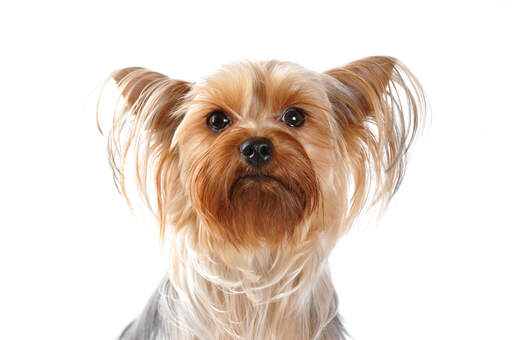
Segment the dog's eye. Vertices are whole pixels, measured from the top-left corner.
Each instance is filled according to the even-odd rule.
[[[300,108],[296,107],[291,107],[286,109],[283,113],[281,117],[281,121],[282,121],[289,126],[295,128],[299,127],[303,125],[305,121],[305,115],[306,117],[305,111]]]
[[[209,129],[213,131],[218,132],[223,130],[228,127],[231,123],[231,121],[229,118],[223,111],[219,110],[215,110],[208,115],[207,120],[206,122]]]

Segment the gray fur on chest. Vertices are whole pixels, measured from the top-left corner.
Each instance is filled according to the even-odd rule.
[[[173,340],[171,337],[172,331],[171,327],[174,327],[172,320],[180,320],[169,299],[169,294],[174,295],[174,290],[168,279],[165,278],[151,297],[142,313],[124,329],[118,340]],[[320,340],[343,340],[347,339],[347,334],[342,324],[339,314],[337,314],[335,318],[325,327]],[[203,340],[214,340],[212,339],[200,339]]]

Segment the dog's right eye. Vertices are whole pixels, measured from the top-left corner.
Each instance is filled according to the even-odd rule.
[[[209,129],[215,132],[217,132],[221,131],[225,129],[231,124],[231,120],[229,118],[226,114],[226,113],[220,110],[215,110],[208,115],[206,122]]]

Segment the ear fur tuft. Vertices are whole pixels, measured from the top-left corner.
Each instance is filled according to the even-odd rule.
[[[351,155],[346,159],[357,160],[350,165],[353,175],[354,187],[353,206],[357,207],[353,213],[357,213],[366,200],[373,196],[372,203],[382,202],[385,207],[391,197],[399,188],[406,168],[407,152],[424,120],[426,108],[426,100],[421,86],[413,74],[397,59],[385,56],[374,56],[355,61],[339,68],[331,69],[325,72],[327,76],[326,85],[329,99],[339,124],[342,141],[340,145],[344,153]]]

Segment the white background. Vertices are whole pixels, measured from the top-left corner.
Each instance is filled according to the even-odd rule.
[[[193,82],[222,64],[242,59],[257,60],[273,58],[297,62],[318,72],[368,55],[390,55],[399,58],[417,75],[426,90],[431,106],[431,125],[416,143],[402,188],[379,223],[356,228],[340,242],[330,261],[347,327],[356,340],[512,339],[512,294],[511,149],[512,9],[509,1],[502,1],[420,2],[311,2],[299,5],[299,1],[209,2],[86,1],[80,4],[69,1],[13,1],[0,5],[0,162],[0,338],[5,339],[113,339],[140,310],[166,270],[165,257],[158,248],[157,232],[132,216],[114,187],[106,159],[105,139],[97,132],[92,104],[98,85],[115,68],[138,65]]]

